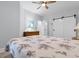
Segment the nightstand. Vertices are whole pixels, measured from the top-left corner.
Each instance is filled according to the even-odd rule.
[[[75,40],[79,40],[79,37],[74,37],[71,39]]]

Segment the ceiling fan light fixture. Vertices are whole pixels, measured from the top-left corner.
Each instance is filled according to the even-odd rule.
[[[43,3],[42,6],[45,6],[45,3]]]

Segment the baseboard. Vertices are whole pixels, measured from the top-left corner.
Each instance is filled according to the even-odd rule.
[[[0,53],[5,52],[5,48],[1,48],[0,51]]]

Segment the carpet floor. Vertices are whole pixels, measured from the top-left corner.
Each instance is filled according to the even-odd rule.
[[[11,54],[8,52],[1,52],[0,54],[0,58],[11,58]]]

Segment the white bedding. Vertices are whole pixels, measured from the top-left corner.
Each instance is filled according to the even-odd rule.
[[[11,39],[8,44],[9,44],[10,53],[14,56],[12,57],[19,58],[28,58],[26,57],[33,58],[68,58],[79,57],[79,51],[78,53],[79,49],[79,45],[75,43],[71,40],[72,41],[68,41],[62,38],[51,37],[41,36],[31,36],[33,37],[28,36],[30,37],[25,37],[15,38]]]

